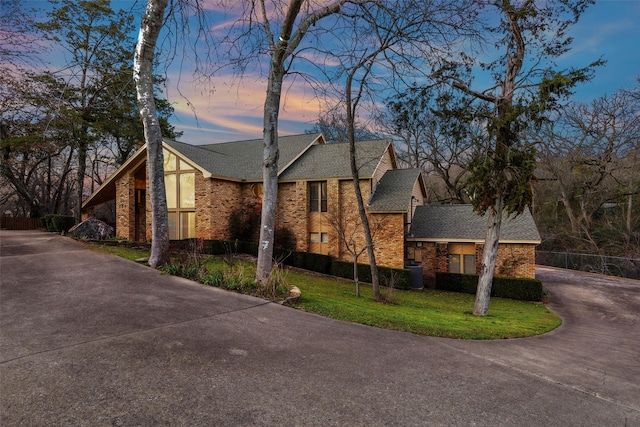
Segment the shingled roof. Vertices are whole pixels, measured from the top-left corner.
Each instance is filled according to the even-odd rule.
[[[417,207],[413,216],[410,229],[409,240],[420,240],[458,242],[477,242],[484,241],[485,236],[487,217],[476,214],[471,205],[426,205]],[[522,242],[539,244],[541,240],[536,226],[529,209],[525,209],[524,213],[516,217],[503,217],[500,236],[500,242]]]
[[[287,169],[280,176],[280,180],[315,180],[331,178],[346,178],[352,176],[350,164],[349,143],[334,143],[333,144],[315,145],[311,147],[306,151]],[[368,178],[372,176],[385,152],[391,143],[388,139],[360,141],[356,142],[356,157],[360,178]]]
[[[421,173],[420,169],[393,169],[386,172],[378,183],[372,195],[368,208],[369,212],[407,212],[410,207],[413,188]]]
[[[263,144],[263,139],[248,140],[204,145],[197,146],[170,140],[165,140],[166,144],[184,158],[198,166],[212,176],[222,177],[244,181],[262,180]],[[283,136],[278,138],[279,156],[278,166],[280,174],[299,156],[312,145],[324,143],[321,134],[301,134],[303,135]]]
[[[351,178],[349,144],[326,144],[322,134],[303,134],[278,137],[279,154],[278,167],[279,180],[317,180],[331,178]],[[263,178],[263,139],[256,139],[204,145],[195,145],[164,139],[164,146],[202,172],[206,178],[213,177],[235,181],[261,182]],[[371,178],[383,159],[385,153],[391,145],[391,141],[387,139],[360,141],[356,143],[356,154],[361,178]],[[120,168],[104,182],[102,186],[84,201],[83,209],[116,198],[115,181],[132,165],[144,161],[146,146],[139,150]]]

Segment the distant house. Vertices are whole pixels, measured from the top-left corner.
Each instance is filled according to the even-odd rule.
[[[483,236],[459,233],[464,227],[485,222],[467,206],[423,206],[426,192],[423,177],[418,169],[398,169],[393,145],[389,139],[357,142],[357,154],[361,191],[367,207],[368,218],[375,232],[375,253],[379,265],[399,268],[408,265],[423,265],[425,279],[431,280],[436,271],[469,271],[471,267],[470,249],[473,244],[473,263],[477,264]],[[164,166],[169,216],[170,238],[176,240],[196,237],[215,240],[229,240],[233,234],[232,217],[249,210],[259,210],[262,202],[262,139],[196,146],[169,140],[163,142],[165,162]],[[276,222],[276,233],[283,229],[295,240],[293,250],[329,254],[337,259],[352,260],[338,236],[339,227],[348,228],[357,223],[357,206],[349,162],[349,144],[327,144],[320,133],[279,137],[279,180]],[[96,205],[112,200],[116,202],[116,235],[124,240],[151,241],[150,202],[147,192],[146,149],[144,145],[97,190],[83,204],[84,216],[91,216]],[[539,239],[531,216],[527,214],[517,218],[512,226],[518,229],[524,227],[532,232],[501,240],[501,251],[514,255],[502,256],[503,263],[496,270],[500,274],[533,277],[533,250]],[[448,214],[460,227],[452,229],[441,220]],[[358,247],[365,245],[362,233],[356,233],[354,241]],[[364,263],[369,261],[365,252],[358,260]],[[441,224],[443,230],[433,231],[434,224]]]

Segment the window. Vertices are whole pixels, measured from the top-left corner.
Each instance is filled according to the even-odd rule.
[[[177,160],[176,156],[169,152],[165,150],[163,151],[164,165],[164,171],[167,172],[173,172],[177,170]]]
[[[180,199],[180,208],[195,208],[195,173],[184,173],[179,175],[180,177],[179,193]]]
[[[460,255],[454,254],[455,255],[450,254],[449,257],[449,272],[452,273],[461,273],[460,266]]]
[[[465,254],[464,256],[463,254],[464,270],[465,274],[474,274],[476,273],[475,262],[475,255],[469,255]]]
[[[168,213],[169,227],[169,239],[174,240],[191,238],[195,237],[195,173],[192,167],[187,163],[181,160],[177,159],[175,155],[165,150],[163,154],[164,156],[165,183]]]
[[[176,179],[178,175],[174,174],[165,174],[165,185],[167,205],[167,209],[177,209],[177,196],[178,192]]]
[[[329,239],[328,238],[328,233],[324,232],[312,232],[310,233],[309,234],[309,241],[312,243],[328,243]]]
[[[323,254],[328,254],[328,249],[329,236],[327,232],[318,231],[314,231],[309,233],[309,244],[308,251],[312,253]]]
[[[263,185],[261,184],[255,184],[251,187],[254,195],[259,198],[262,198],[263,192]]]
[[[449,244],[449,273],[476,274],[476,269],[475,244]]]
[[[327,212],[327,182],[313,182],[309,184],[309,194],[310,212]]]

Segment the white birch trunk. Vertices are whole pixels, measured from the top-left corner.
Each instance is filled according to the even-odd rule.
[[[142,22],[134,59],[134,78],[136,85],[138,107],[144,126],[144,135],[147,146],[147,157],[148,181],[151,205],[152,241],[149,265],[154,268],[166,264],[169,259],[169,241],[168,218],[164,177],[161,129],[157,118],[154,97],[152,68],[156,42],[161,29],[165,10],[167,5],[167,0],[148,0],[146,10]]]
[[[272,265],[275,224],[277,192],[278,188],[278,159],[279,155],[278,142],[278,121],[282,83],[284,75],[284,69],[273,70],[278,66],[273,64],[270,74],[268,91],[264,109],[264,141],[263,164],[263,197],[257,266],[256,271],[256,281],[261,284],[266,284],[270,276]]]
[[[286,73],[285,62],[297,48],[311,26],[321,19],[339,11],[340,7],[346,0],[339,0],[308,13],[300,20],[295,33],[293,31],[304,0],[290,0],[282,25],[280,36],[276,40],[271,30],[265,0],[258,1],[263,18],[263,27],[269,42],[271,57],[267,94],[264,107],[264,141],[263,164],[263,201],[257,265],[256,272],[256,281],[263,285],[267,284],[270,276],[272,265],[278,180],[278,124],[282,85],[283,80]]]

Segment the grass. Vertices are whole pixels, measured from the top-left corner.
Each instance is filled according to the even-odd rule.
[[[92,248],[100,250],[104,252],[110,253],[123,258],[133,261],[143,258],[149,258],[149,251],[144,249],[131,248],[123,246],[114,246],[97,244],[93,243],[88,243]]]
[[[383,293],[392,303],[383,304],[374,301],[371,285],[361,284],[361,298],[355,297],[355,284],[347,281],[294,270],[288,270],[283,273],[287,284],[300,288],[302,295],[299,301],[291,306],[305,311],[319,314],[330,318],[388,329],[409,332],[421,335],[474,340],[516,338],[538,335],[554,329],[561,324],[561,319],[542,304],[493,297],[490,303],[488,316],[480,317],[472,315],[474,295],[433,290],[407,291],[383,289]],[[103,246],[101,250],[132,260],[148,256],[148,251],[121,247]],[[229,267],[219,258],[212,258],[205,263],[208,271],[219,271]],[[245,277],[252,277],[255,273],[255,264],[238,262]]]

